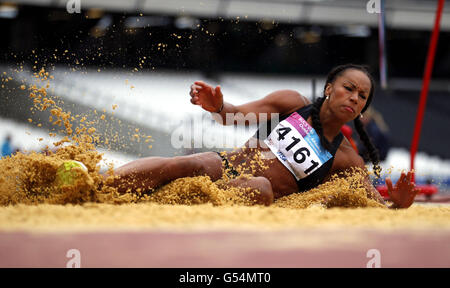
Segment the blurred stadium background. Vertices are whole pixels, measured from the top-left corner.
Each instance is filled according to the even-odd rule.
[[[212,122],[211,117],[189,102],[189,88],[193,81],[202,80],[214,85],[221,84],[227,102],[239,104],[260,98],[277,89],[294,89],[311,99],[321,95],[325,76],[332,67],[345,63],[368,64],[380,86],[379,14],[367,12],[367,1],[357,0],[280,0],[276,1],[256,0],[132,0],[17,0],[0,3],[0,21],[3,33],[0,43],[0,71],[2,75],[2,88],[0,92],[0,138],[11,135],[13,145],[23,151],[39,150],[54,141],[47,136],[52,128],[45,113],[30,115],[31,104],[26,91],[19,89],[20,85],[31,83],[33,73],[44,67],[54,78],[51,82],[50,92],[64,100],[65,108],[74,114],[102,110],[120,120],[122,124],[99,125],[98,130],[105,136],[117,131],[122,137],[99,149],[112,161],[118,165],[143,156],[170,156],[202,151],[209,149],[178,149],[171,144],[171,136],[175,130],[193,119],[203,119],[206,137],[231,137],[239,147],[257,128],[221,128]],[[409,153],[425,64],[437,3],[432,0],[387,1],[385,9],[386,25],[385,37],[387,86],[377,88],[373,106],[384,118],[389,127],[391,149],[383,163],[384,168],[394,167],[393,174],[409,167]],[[446,5],[443,13],[436,57],[416,162],[417,182],[434,181],[444,192],[450,184],[450,112],[450,5]],[[147,144],[129,141],[135,128],[153,137],[152,149]],[[111,105],[119,105],[115,111]],[[33,125],[27,121],[33,117]]]

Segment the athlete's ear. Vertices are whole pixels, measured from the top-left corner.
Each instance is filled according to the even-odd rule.
[[[330,95],[332,90],[332,83],[328,83],[326,86],[325,91],[325,97]]]

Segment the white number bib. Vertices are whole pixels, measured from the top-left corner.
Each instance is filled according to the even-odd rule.
[[[309,175],[319,168],[333,156],[321,146],[319,137],[315,130],[295,111],[287,118],[279,123],[272,131],[268,137],[264,141],[284,166],[299,180]]]

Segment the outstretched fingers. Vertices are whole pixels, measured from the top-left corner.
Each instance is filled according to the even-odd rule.
[[[413,172],[411,171],[409,171],[407,176],[408,186],[408,187],[413,195],[415,196],[418,192],[419,190],[416,186],[414,182],[411,181],[412,179]]]
[[[193,83],[201,88],[206,88],[211,86],[202,81],[196,81]]]
[[[400,177],[399,178],[398,183],[404,183],[405,179],[406,181],[406,176],[405,172],[402,172]]]
[[[388,188],[388,191],[389,197],[392,197],[393,185],[392,180],[390,178],[386,178],[385,181]]]
[[[407,175],[407,177],[406,177],[408,182],[411,182],[412,177],[413,173],[412,171],[409,171]]]
[[[410,206],[414,201],[415,196],[418,192],[418,188],[415,185],[415,183],[411,182],[412,178],[413,172],[409,171],[408,173],[402,172],[397,182],[394,187],[390,178],[386,178],[386,184],[388,188],[388,193],[390,197],[391,201],[393,201],[397,208],[406,208]]]
[[[199,101],[198,97],[195,96],[191,98],[190,101],[191,103],[195,105],[199,105],[200,104]]]
[[[201,86],[194,84],[191,85],[190,95],[193,96],[194,96],[199,93],[199,92],[202,88]]]
[[[192,104],[197,105],[199,105],[199,93],[202,89],[202,87],[198,85],[194,84],[192,86],[191,84],[191,89],[189,95],[190,93],[191,98],[190,100]]]
[[[219,85],[215,87],[215,96],[221,98],[219,97],[223,97],[221,90],[221,86]]]
[[[411,181],[412,177],[412,173],[413,172],[409,171],[406,176],[404,172],[403,171],[399,180],[399,184],[406,187],[410,189],[413,189],[415,186],[415,184]]]

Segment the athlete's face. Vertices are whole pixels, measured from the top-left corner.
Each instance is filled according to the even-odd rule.
[[[334,83],[328,85],[325,91],[325,95],[329,96],[328,105],[335,115],[346,122],[353,120],[358,117],[362,110],[365,106],[368,99],[371,88],[371,82],[367,75],[363,72],[355,69],[348,69],[335,79]]]

